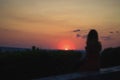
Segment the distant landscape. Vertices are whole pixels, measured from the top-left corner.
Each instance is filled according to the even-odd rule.
[[[0,73],[7,78],[15,79],[19,78],[20,79],[30,79],[44,77],[55,75],[66,74],[66,73],[77,72],[82,65],[84,61],[83,56],[84,53],[85,55],[85,52],[78,51],[72,50],[66,50],[68,51],[62,50],[46,50],[37,48],[34,46],[30,49],[21,48],[5,47],[0,47]],[[101,68],[113,67],[114,66],[120,65],[120,47],[115,47],[117,48],[110,48],[104,49],[101,53]]]

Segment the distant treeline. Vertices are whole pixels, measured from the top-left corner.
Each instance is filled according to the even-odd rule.
[[[120,65],[120,47],[115,47],[117,48],[110,48],[104,49],[102,53],[100,54],[102,54],[101,57],[101,67],[108,67]]]
[[[12,79],[14,78],[18,80],[18,78],[23,79],[29,79],[42,77],[56,75],[68,73],[75,72],[78,70],[84,61],[81,60],[82,54],[80,51],[76,51],[70,50],[66,51],[62,50],[45,50],[37,48],[34,45],[31,49],[12,51],[1,51],[0,49],[0,74],[2,74],[4,76],[10,77]],[[101,67],[108,67],[120,65],[120,47],[116,47],[118,48],[108,48],[103,50],[101,54]]]

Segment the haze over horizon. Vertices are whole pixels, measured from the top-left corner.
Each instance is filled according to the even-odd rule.
[[[103,48],[120,46],[120,0],[0,0],[0,29],[0,46],[5,46],[26,47],[30,47],[34,45],[40,48],[47,49],[68,49],[83,50],[86,45],[86,36],[88,33],[90,29],[95,29],[97,30],[99,34],[99,38],[103,46]]]

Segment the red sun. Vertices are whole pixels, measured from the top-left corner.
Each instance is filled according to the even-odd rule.
[[[63,50],[74,50],[75,48],[75,46],[73,42],[69,40],[64,40],[60,41],[58,45],[58,49]]]
[[[70,50],[67,48],[63,49],[66,50]]]

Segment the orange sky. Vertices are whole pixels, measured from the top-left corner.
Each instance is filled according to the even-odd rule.
[[[59,49],[58,46],[61,42],[61,41],[68,41],[68,43],[66,42],[62,46],[70,44],[69,45],[70,49],[84,49],[85,45],[85,40],[87,39],[83,37],[86,36],[90,29],[96,29],[100,35],[100,40],[103,44],[103,48],[120,46],[119,39],[120,41],[120,35],[119,37],[120,31],[120,8],[120,0],[0,0],[0,28],[0,46],[5,46],[26,47],[30,47],[33,45],[40,47],[38,48],[53,49]],[[80,32],[74,32],[72,31],[79,29],[80,29]],[[76,37],[76,33],[80,35],[80,37]]]

